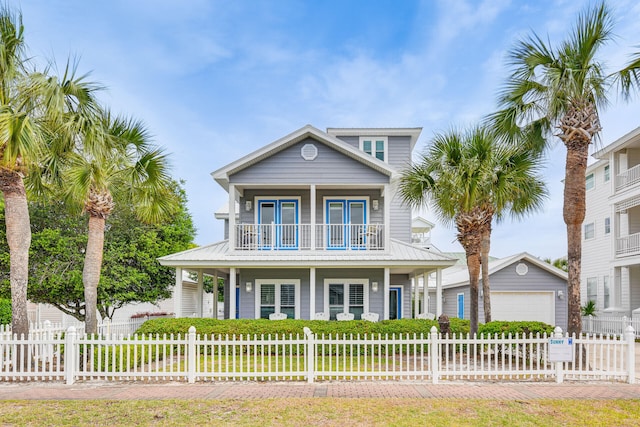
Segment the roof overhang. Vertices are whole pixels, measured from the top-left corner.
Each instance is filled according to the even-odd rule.
[[[327,134],[337,137],[338,136],[370,136],[372,137],[377,136],[410,136],[410,147],[412,152],[422,131],[422,127],[417,127],[415,128],[327,128]]]

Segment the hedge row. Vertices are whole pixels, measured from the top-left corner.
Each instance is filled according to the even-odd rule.
[[[222,320],[198,318],[162,318],[147,321],[135,332],[139,334],[175,334],[186,334],[190,326],[194,326],[198,335],[227,335],[231,336],[252,335],[290,335],[303,334],[303,328],[308,327],[315,335],[372,334],[392,335],[405,334],[428,334],[433,326],[439,327],[438,322],[434,320],[410,319],[383,321],[374,323],[360,320],[348,321],[317,321],[288,319],[279,321],[273,321],[262,319],[252,319]],[[450,330],[454,333],[469,333],[469,327],[468,320],[451,319]]]

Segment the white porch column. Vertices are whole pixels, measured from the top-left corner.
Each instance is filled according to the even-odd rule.
[[[316,309],[316,271],[315,267],[311,267],[309,271],[309,302],[310,306],[309,311],[310,309],[309,318],[310,320],[314,320]]]
[[[443,312],[442,301],[442,268],[438,268],[436,271],[436,318],[439,318]]]
[[[178,318],[182,317],[182,268],[176,267],[175,285],[173,293],[174,305],[174,309],[175,317]]]
[[[390,281],[390,268],[384,268],[384,272],[383,299],[384,303],[383,304],[383,319],[388,321],[389,317],[389,303]]]
[[[203,300],[204,302],[203,294],[204,290],[203,289],[204,285],[203,282],[204,278],[202,269],[198,269],[197,286],[197,303],[196,305],[197,311],[196,313],[198,317],[203,317]]]
[[[216,271],[213,278],[214,282],[213,291],[213,318],[216,319],[218,318],[218,276],[217,269]]]
[[[416,317],[419,313],[419,298],[418,277],[414,272],[412,276],[413,287],[414,286],[413,290],[414,314],[413,318],[417,318]]]
[[[310,189],[310,246],[311,250],[316,250],[316,186],[311,184]],[[314,313],[312,309],[312,314]],[[313,319],[313,317],[310,318]]]
[[[430,312],[428,304],[428,277],[429,273],[427,271],[423,271],[422,277],[423,283],[423,292],[422,296],[423,300],[422,299],[423,313],[425,313]]]
[[[236,246],[236,215],[235,208],[236,192],[234,184],[229,184],[228,192],[229,198],[228,204],[229,204],[228,210],[229,212],[228,224],[229,224],[229,250],[235,250]]]
[[[230,268],[229,283],[229,319],[236,319],[236,270],[235,266]]]
[[[384,187],[384,250],[389,252],[390,248],[390,232],[391,220],[390,222],[391,198],[392,198],[389,184],[385,184]],[[384,300],[388,300],[388,293],[387,295]]]

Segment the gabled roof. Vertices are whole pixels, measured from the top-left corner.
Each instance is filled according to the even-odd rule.
[[[274,252],[254,251],[230,251],[227,240],[177,253],[171,254],[158,259],[162,265],[177,267],[274,267],[307,266],[311,265],[319,267],[360,266],[397,267],[420,267],[453,265],[455,261],[445,255],[427,250],[395,239],[391,239],[389,251],[278,251]]]
[[[412,218],[412,232],[418,233],[422,233],[427,232],[435,228],[435,224],[431,222],[420,216]]]
[[[345,155],[362,163],[388,176],[392,176],[396,171],[395,169],[384,162],[360,150],[353,147],[341,140],[310,125],[307,125],[231,163],[211,173],[212,177],[226,190],[228,190],[229,180],[229,176],[249,167],[295,144],[308,138],[312,138],[317,141],[326,145]]]
[[[524,260],[564,280],[568,279],[567,273],[560,269],[531,255],[526,252],[523,252],[512,256],[494,260],[489,262],[489,275],[493,274],[519,261]],[[469,284],[468,268],[460,269],[458,265],[454,267],[443,271],[443,288],[456,287]]]

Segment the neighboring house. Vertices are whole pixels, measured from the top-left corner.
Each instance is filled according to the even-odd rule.
[[[581,280],[581,302],[594,301],[599,312],[619,316],[640,316],[640,126],[592,155],[598,160],[586,168],[586,212],[583,229]]]
[[[541,321],[554,326],[559,326],[565,331],[567,326],[567,273],[527,253],[523,252],[506,258],[492,259],[489,263],[489,271],[491,295],[491,308],[492,320],[522,320]],[[456,265],[443,271],[443,312],[450,317],[469,319],[470,313],[470,294],[469,275],[466,266]],[[479,322],[484,324],[484,307],[482,295],[482,280],[479,280]]]
[[[357,320],[365,312],[377,313],[381,320],[412,317],[412,296],[417,295],[417,278],[436,272],[436,294],[441,292],[440,271],[456,262],[443,254],[412,244],[412,218],[410,208],[402,204],[394,188],[401,171],[411,163],[411,154],[422,128],[329,129],[325,132],[308,125],[213,172],[212,177],[230,194],[225,206],[215,213],[225,224],[224,241],[159,258],[162,265],[175,267],[180,278],[181,271],[186,270],[225,279],[225,318],[268,318],[270,314],[285,313],[289,318],[310,319],[326,317],[334,320],[339,313],[352,313]],[[181,293],[181,283],[176,283],[175,293]],[[436,311],[441,313],[441,304],[437,304]]]
[[[216,307],[214,303],[213,294],[203,293],[198,288],[198,280],[194,277],[190,277],[188,271],[182,272],[182,284],[181,303],[179,307],[176,304],[177,299],[172,297],[168,299],[159,301],[155,304],[150,303],[128,304],[115,311],[112,323],[126,322],[134,315],[138,315],[144,313],[162,313],[173,314],[177,311],[181,312],[184,317],[213,317]],[[69,326],[78,323],[77,319],[64,313],[52,305],[44,304],[29,303],[29,320],[32,322],[42,322],[47,320],[53,323],[58,323],[64,326]]]

